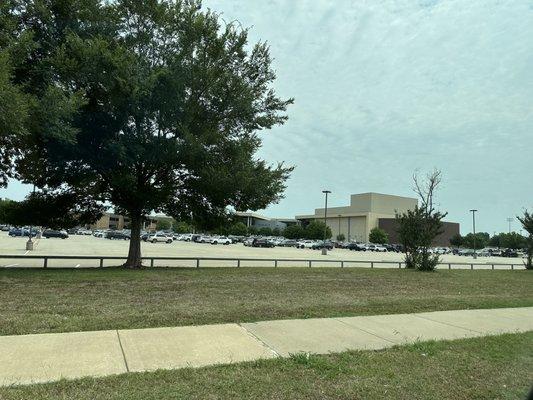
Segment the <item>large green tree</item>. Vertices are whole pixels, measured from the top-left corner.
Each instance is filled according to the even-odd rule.
[[[16,169],[21,178],[36,185],[47,196],[53,197],[71,193],[82,193],[93,211],[98,204],[110,203],[131,218],[132,233],[126,267],[141,267],[140,232],[143,216],[153,211],[166,213],[183,222],[193,218],[196,226],[218,226],[225,218],[227,209],[260,209],[280,199],[291,169],[281,164],[272,167],[255,155],[262,142],[258,132],[284,122],[286,108],[293,101],[279,99],[271,87],[275,79],[267,43],[248,44],[248,31],[233,23],[226,23],[213,11],[203,11],[200,1],[147,0],[143,1],[121,0],[110,2],[95,0],[11,0],[12,7],[6,11],[17,21],[16,37],[27,35],[33,40],[14,73],[14,83],[19,82],[22,90],[38,100],[24,157]]]

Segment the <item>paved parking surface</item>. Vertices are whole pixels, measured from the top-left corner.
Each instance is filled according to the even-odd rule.
[[[356,261],[376,261],[375,268],[386,267],[390,269],[391,265],[379,264],[380,261],[403,262],[403,255],[398,253],[386,253],[358,252],[341,249],[336,249],[329,251],[327,256],[323,256],[319,250],[276,247],[272,248],[255,248],[247,247],[240,243],[229,245],[220,245],[202,244],[176,241],[171,244],[161,243],[142,243],[142,256],[169,257],[219,257],[223,258],[296,259],[345,260],[352,261],[344,267],[366,267],[370,266]],[[18,237],[14,238],[8,236],[6,232],[0,232],[0,255],[12,254],[19,255],[76,255],[99,256],[126,256],[128,251],[128,241],[118,240],[112,240],[87,236],[72,235],[67,239],[52,238],[37,240],[34,251],[26,252],[25,243],[27,239]],[[480,263],[485,265],[474,267],[478,269],[492,269],[491,263],[523,265],[522,260],[517,258],[479,257],[476,261],[471,257],[444,255],[441,262],[452,264],[452,268],[470,268],[469,264],[461,267],[460,263]],[[50,260],[47,267],[99,267],[99,260]],[[42,267],[42,261],[18,259],[12,260],[0,258],[0,266],[6,267]],[[191,267],[196,267],[196,261],[156,261],[154,266]],[[236,261],[202,261],[202,267],[236,267]],[[257,262],[242,262],[241,266],[271,267],[275,265],[270,261],[261,261]],[[279,262],[278,267],[307,267],[309,263],[301,262]],[[339,267],[340,263],[313,263],[313,267]],[[111,266],[120,265],[120,261],[107,260],[103,266]],[[510,269],[509,265],[499,268]],[[391,266],[397,268],[397,264]]]

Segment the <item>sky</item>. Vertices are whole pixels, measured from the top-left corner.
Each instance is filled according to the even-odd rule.
[[[258,156],[272,163],[283,161],[296,167],[287,185],[284,200],[259,212],[272,217],[293,217],[298,214],[308,214],[323,206],[323,189],[331,189],[330,206],[348,206],[350,193],[377,192],[412,197],[412,175],[417,170],[421,175],[436,168],[442,170],[443,182],[436,196],[441,209],[448,212],[447,220],[461,223],[462,234],[468,233],[472,227],[470,209],[477,208],[476,230],[494,233],[508,230],[507,218],[521,214],[525,208],[533,208],[533,0],[204,0],[204,6],[220,13],[225,22],[236,21],[249,29],[250,44],[260,40],[269,42],[277,79],[273,86],[281,98],[293,97],[296,103],[288,109],[289,122],[261,134],[263,145]],[[5,188],[3,197],[21,199],[29,189],[16,182]],[[519,231],[519,222],[514,218],[511,229]]]

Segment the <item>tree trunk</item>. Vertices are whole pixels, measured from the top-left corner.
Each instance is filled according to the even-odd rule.
[[[143,267],[142,263],[141,254],[141,240],[140,236],[141,232],[142,216],[131,216],[131,235],[129,244],[129,248],[128,257],[126,263],[122,265],[125,268],[129,268],[134,269]]]

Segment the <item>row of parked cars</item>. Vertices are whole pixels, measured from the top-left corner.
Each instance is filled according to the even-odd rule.
[[[485,248],[480,250],[466,249],[458,248],[460,249],[453,249],[451,253],[462,256],[472,256],[475,254],[479,257],[497,257],[516,258],[524,256],[525,252],[521,250],[511,249],[489,248]]]
[[[40,229],[24,227],[21,228],[15,227],[9,229],[8,234],[11,237],[35,237],[41,234],[41,237],[48,238],[56,238],[67,239],[69,236],[66,230],[58,230],[46,229],[42,231]]]

